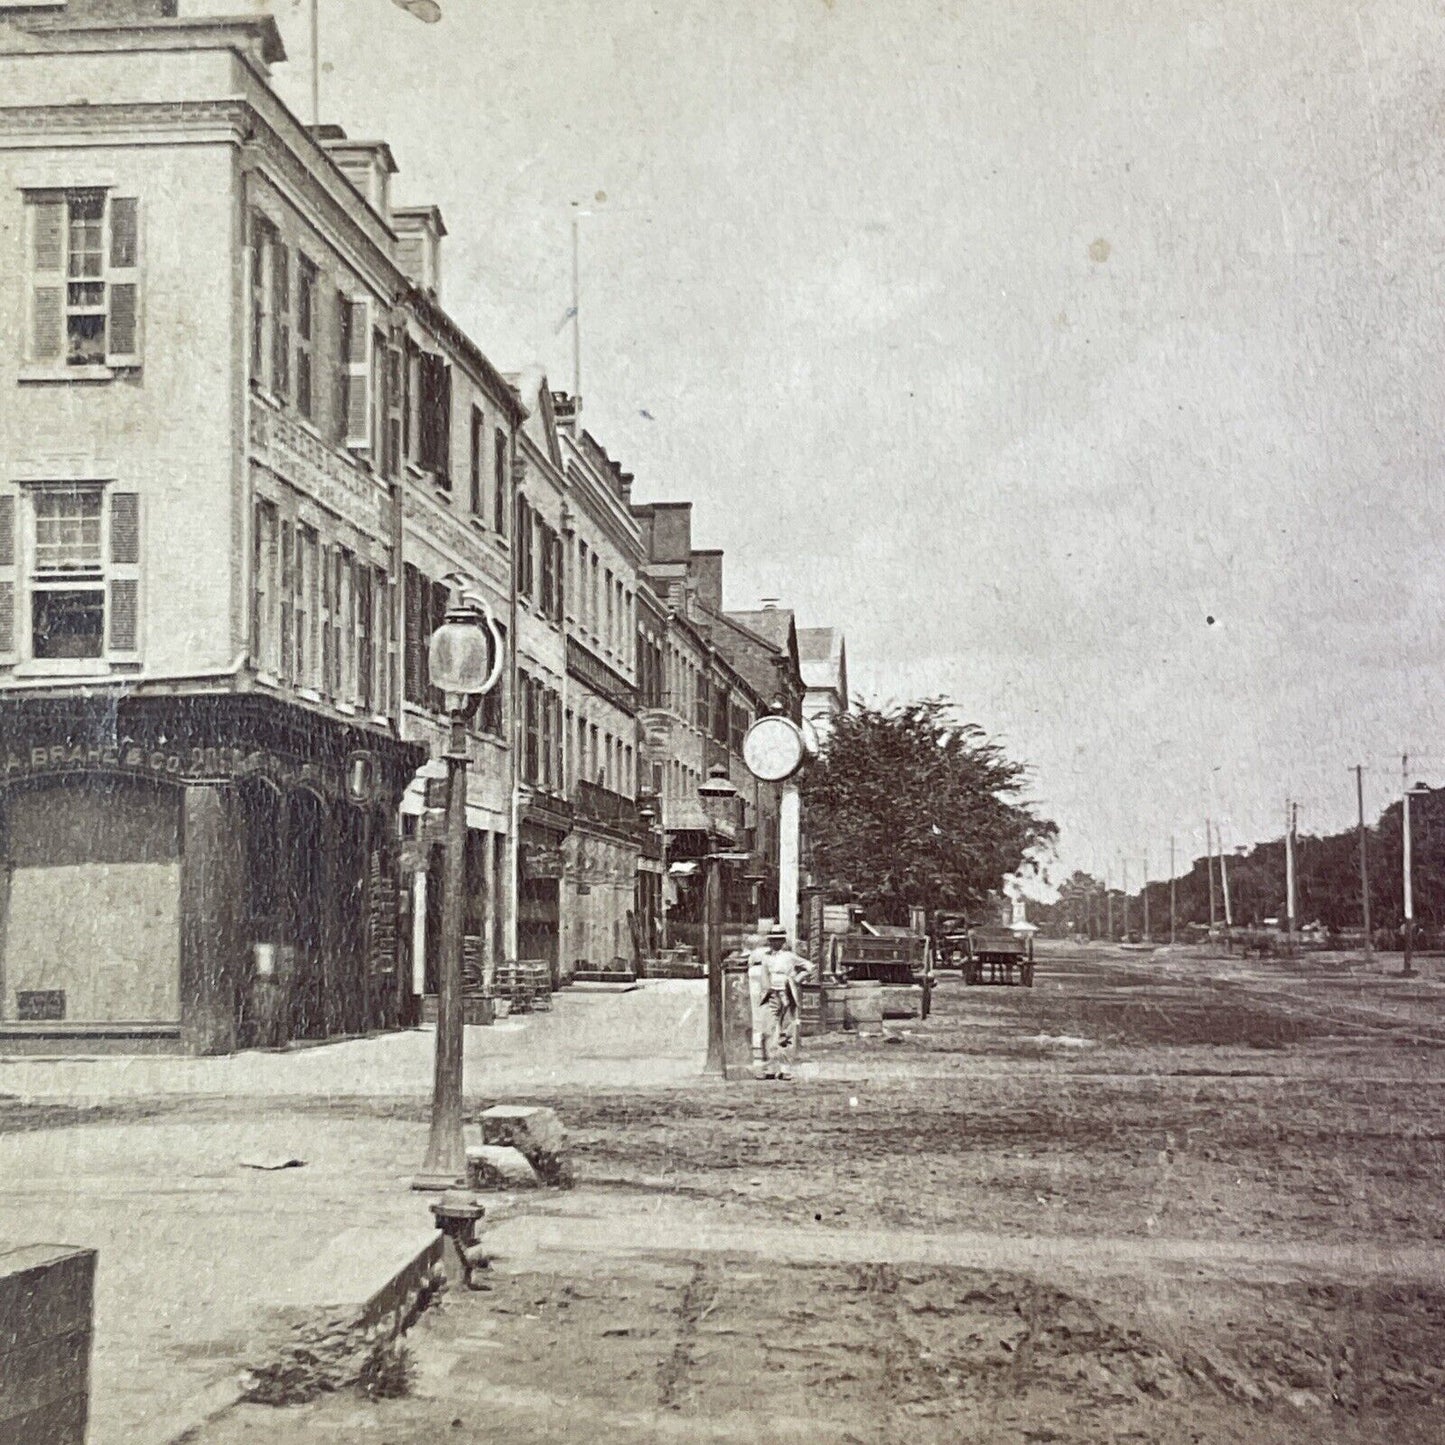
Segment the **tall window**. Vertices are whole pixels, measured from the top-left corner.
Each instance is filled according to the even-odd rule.
[[[290,682],[298,680],[295,654],[296,630],[294,625],[295,599],[299,590],[293,550],[293,537],[299,542],[295,529],[290,521],[283,519],[280,523],[280,578],[278,590],[280,645],[279,675]]]
[[[419,359],[419,466],[432,472],[437,486],[450,490],[450,445],[452,372],[443,357],[424,352]]]
[[[289,254],[285,246],[273,238],[271,249],[270,286],[271,361],[270,384],[272,392],[284,399],[289,397],[291,387],[290,358],[291,353],[290,286]]]
[[[102,188],[27,192],[26,199],[30,266],[28,360],[35,364],[131,367],[140,364],[139,208],[136,198],[115,196]]]
[[[484,415],[478,407],[472,406],[470,418],[469,458],[470,467],[469,480],[469,509],[472,516],[483,517],[482,478],[483,459],[482,455],[485,433]]]
[[[277,552],[278,521],[275,504],[259,498],[255,505],[253,553],[252,655],[256,668],[274,675],[279,672],[279,637],[276,624],[278,559]]]
[[[295,607],[296,643],[296,681],[303,686],[316,687],[318,682],[318,659],[316,642],[317,606],[317,573],[319,550],[319,540],[316,529],[302,524],[298,529],[297,588]]]
[[[504,431],[497,429],[494,434],[494,528],[499,533],[505,533],[507,516],[507,439]]]
[[[307,258],[298,256],[296,300],[296,406],[301,415],[308,419],[315,419],[314,381],[314,348],[318,275],[317,267]]]
[[[370,714],[376,706],[375,589],[373,569],[362,564],[355,569],[357,669],[358,677],[357,700],[364,712]]]

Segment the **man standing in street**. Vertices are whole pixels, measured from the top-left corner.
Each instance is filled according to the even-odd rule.
[[[811,965],[787,947],[787,934],[781,925],[774,925],[767,934],[767,946],[754,951],[750,959],[750,983],[757,1002],[757,1031],[761,1038],[762,1078],[787,1080],[793,1077],[786,1067],[796,1036],[801,1000],[799,984],[811,974]]]

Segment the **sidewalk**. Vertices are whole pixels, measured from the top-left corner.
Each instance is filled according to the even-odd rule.
[[[426,1147],[426,1123],[318,1113],[316,1098],[427,1097],[431,1090],[434,1032],[419,1031],[277,1054],[254,1053],[209,1060],[158,1057],[0,1061],[0,1096],[91,1104],[168,1098],[159,1117],[0,1134],[0,1240],[93,1246],[99,1250],[90,1445],[160,1445],[173,1439],[209,1397],[219,1402],[281,1306],[330,1303],[297,1299],[297,1283],[327,1246],[358,1227],[406,1237],[431,1226],[427,1197],[409,1189]],[[705,994],[695,982],[656,982],[629,994],[559,994],[553,1010],[466,1032],[466,1089],[469,1100],[504,1097],[550,1086],[647,1087],[697,1077],[705,1048]],[[243,1160],[304,1159],[305,1167],[263,1172],[245,1167]],[[231,1100],[264,1101],[237,1111]]]
[[[493,1025],[466,1029],[465,1074],[467,1093],[507,1092],[548,1086],[643,1087],[664,1085],[697,1075],[705,1051],[706,1001],[704,985],[693,980],[656,980],[630,992],[591,993],[567,989],[555,995],[552,1010],[503,1019]],[[166,1055],[45,1058],[0,1055],[0,1095],[22,1100],[93,1104],[163,1095],[222,1097],[428,1097],[433,1083],[434,1029],[428,1028],[276,1053],[254,1051],[204,1059]]]

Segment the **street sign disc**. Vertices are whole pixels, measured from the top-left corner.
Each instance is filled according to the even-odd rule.
[[[755,721],[744,738],[743,758],[750,771],[761,781],[782,782],[794,776],[802,767],[807,757],[807,749],[803,733],[791,719],[780,715],[767,715]]]

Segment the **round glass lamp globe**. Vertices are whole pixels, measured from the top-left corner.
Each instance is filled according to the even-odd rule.
[[[475,696],[485,691],[493,661],[493,639],[483,620],[479,618],[474,621],[445,621],[430,639],[428,658],[429,679],[432,686],[446,694],[457,696]]]

